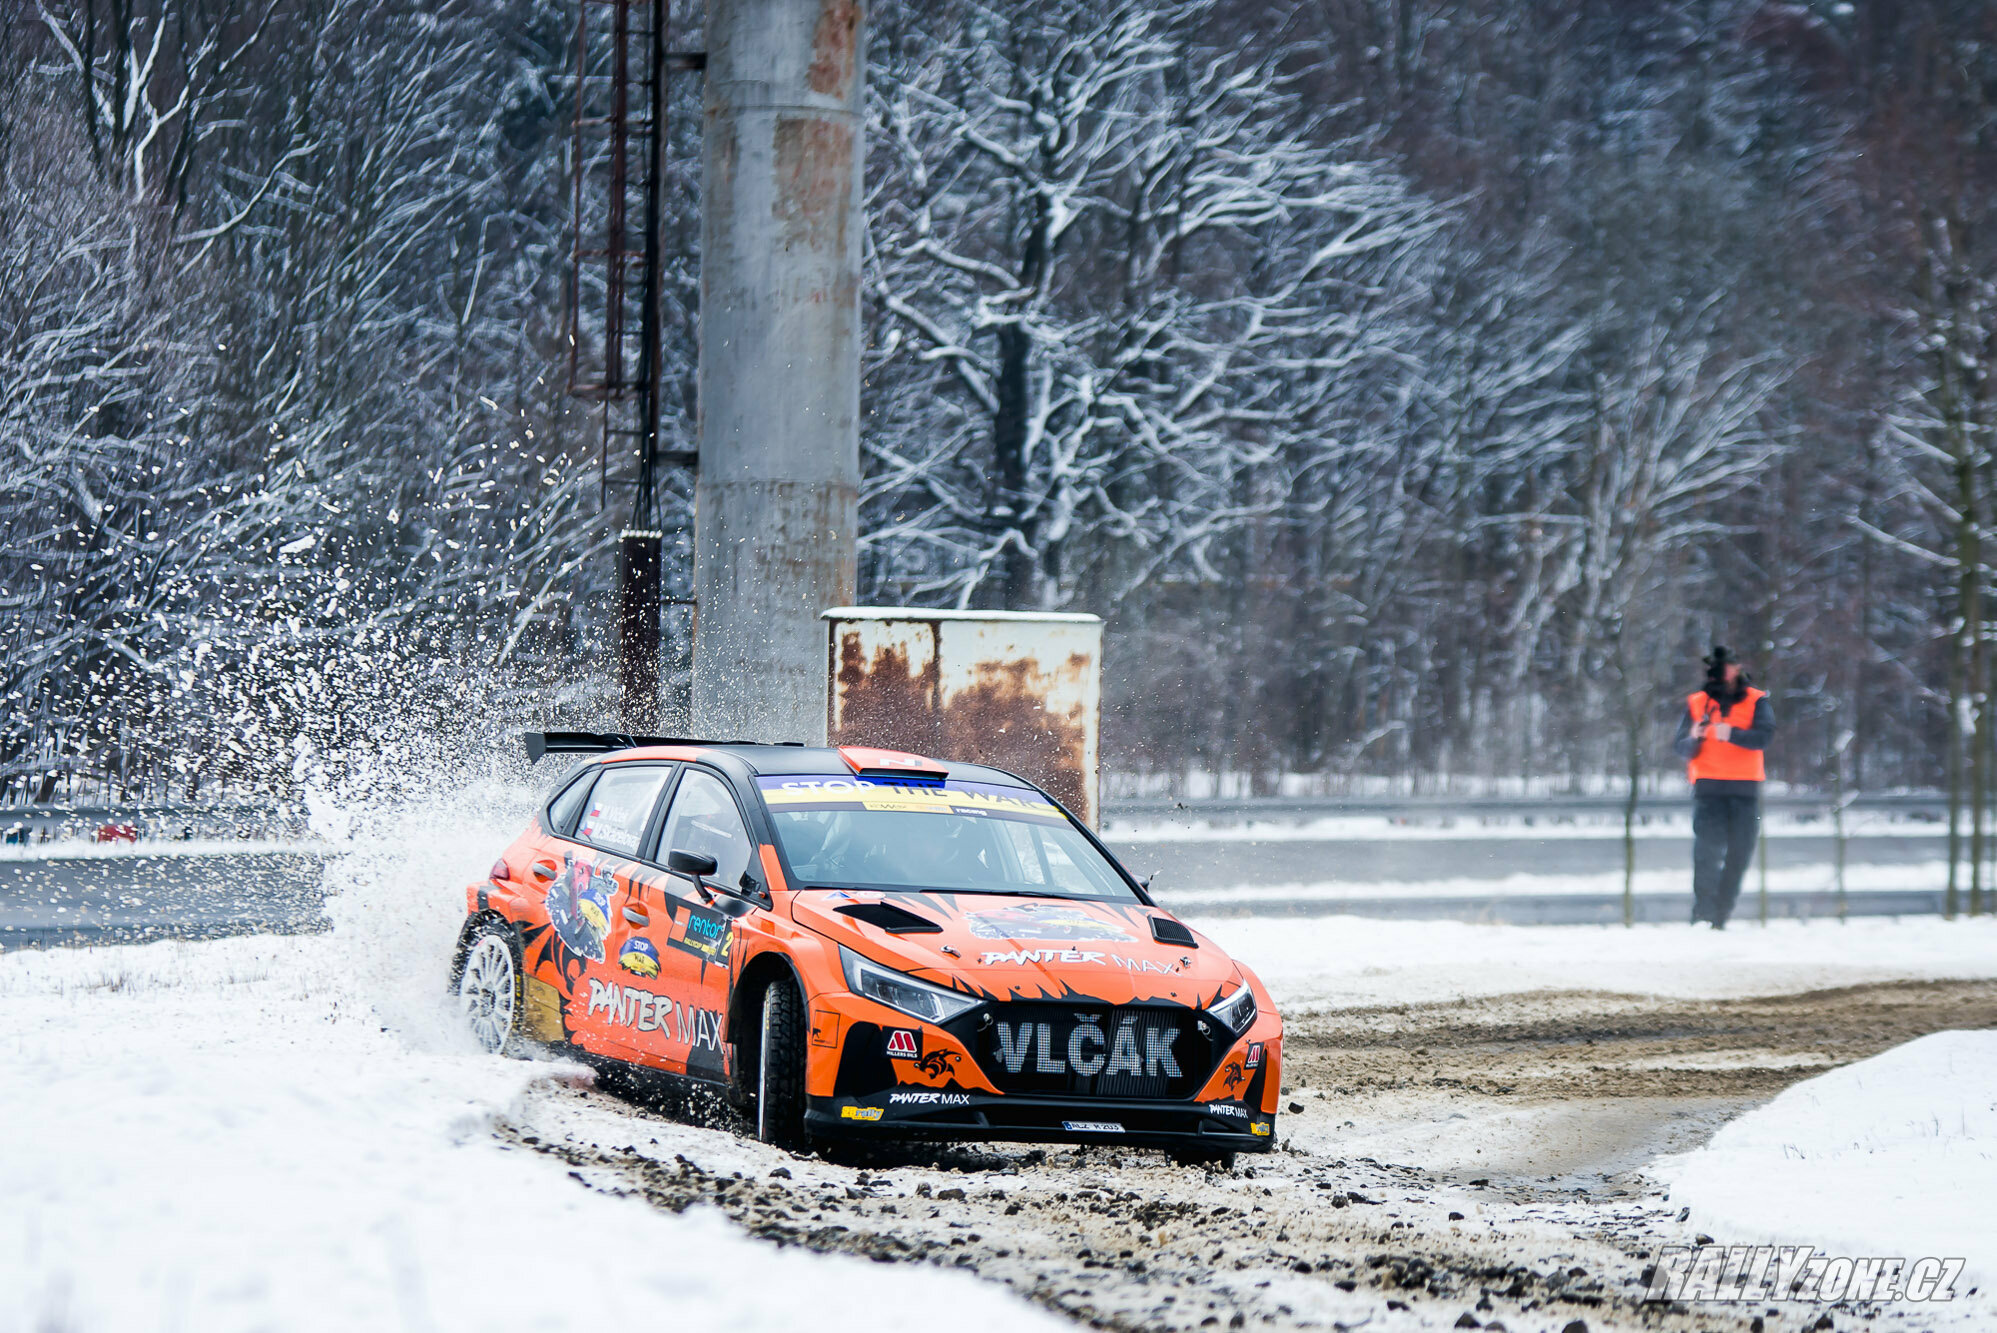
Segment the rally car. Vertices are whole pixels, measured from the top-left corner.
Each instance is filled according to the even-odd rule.
[[[1158,905],[1088,830],[1042,789],[999,769],[879,749],[721,743],[573,732],[527,734],[528,754],[591,754],[568,773],[483,882],[470,887],[451,980],[471,1032],[492,1052],[544,1045],[718,1087],[752,1120],[759,1138],[797,1150],[823,1139],[875,1137],[1138,1143],[1168,1148],[1187,1161],[1271,1149],[1280,1083],[1281,1019],[1256,976]]]

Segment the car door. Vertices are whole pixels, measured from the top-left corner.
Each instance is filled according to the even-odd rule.
[[[657,971],[643,965],[644,887],[651,874],[639,860],[655,828],[659,808],[676,766],[668,764],[606,764],[574,829],[573,840],[586,846],[572,847],[561,875],[548,893],[549,922],[580,965],[563,971],[571,980],[566,998],[567,1026],[573,1041],[584,1049],[625,1058],[646,1048],[648,1035],[670,1020],[671,1006],[656,988]]]
[[[663,986],[675,1005],[673,1026],[650,1033],[650,1041],[664,1065],[700,1077],[723,1079],[727,1074],[724,1021],[735,962],[735,921],[752,907],[717,892],[710,904],[688,877],[654,871],[662,890],[646,903]],[[717,773],[688,765],[675,787],[652,860],[662,866],[675,849],[714,857],[713,883],[739,889],[754,847],[729,785]]]

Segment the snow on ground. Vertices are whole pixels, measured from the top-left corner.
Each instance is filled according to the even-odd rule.
[[[504,1061],[384,1026],[349,968],[337,936],[21,953],[1,957],[0,1122],[8,1128],[0,1165],[0,1330],[288,1329],[598,1329],[658,1319],[705,1328],[929,1329],[942,1309],[964,1330],[1066,1326],[968,1275],[776,1249],[745,1237],[716,1212],[673,1215],[582,1187],[552,1157],[503,1147],[491,1133],[539,1079],[580,1077],[574,1065]],[[439,959],[405,956],[397,964],[435,990]]]
[[[1618,895],[1623,891],[1623,872],[1618,869],[1576,874],[1523,873],[1495,878],[1447,877],[1420,880],[1372,881],[1343,880],[1178,890],[1167,887],[1157,890],[1159,900],[1175,911],[1198,913],[1241,908],[1252,910],[1259,904],[1329,902],[1353,899],[1411,899]],[[1846,871],[1846,892],[1937,892],[1946,886],[1947,862],[1933,861],[1901,865],[1850,865]],[[1771,893],[1829,893],[1835,886],[1829,865],[1806,865],[1769,870],[1766,882]],[[1689,873],[1683,867],[1638,871],[1632,879],[1635,896],[1686,896],[1690,891]],[[1736,911],[1752,915],[1759,879],[1751,873]]]
[[[753,1243],[714,1212],[674,1215],[579,1184],[555,1157],[507,1147],[496,1126],[542,1124],[537,1081],[580,1077],[572,1065],[497,1060],[467,1049],[440,998],[442,968],[463,910],[459,887],[478,878],[519,827],[538,788],[489,781],[458,791],[416,790],[417,799],[316,804],[311,832],[342,855],[329,871],[331,935],[0,954],[0,1124],[7,1127],[0,1169],[0,1333],[44,1329],[572,1328],[662,1318],[708,1327],[928,1328],[943,1310],[957,1330],[1061,1328],[1050,1316],[966,1275],[918,1266],[883,1267]],[[1909,977],[1997,975],[1997,922],[1877,921],[1741,928],[1719,936],[1681,926],[1533,928],[1333,918],[1215,920],[1201,926],[1258,968],[1286,1007],[1407,1002],[1555,988],[1730,995]],[[738,1160],[746,1174],[768,1169],[771,1154],[710,1132],[702,1158]]]
[[[1848,922],[1778,920],[1764,926],[1742,922],[1721,933],[1684,924],[1621,926],[1517,926],[1334,917],[1190,918],[1191,924],[1255,969],[1288,1012],[1378,1004],[1423,1003],[1546,990],[1585,990],[1691,998],[1720,998],[1787,993],[1896,980],[1997,978],[1997,917],[1949,922],[1933,917],[1854,918]]]
[[[1959,1297],[1980,1284],[1979,1301],[1997,1319],[1997,1314],[1997,1136],[1997,1031],[1939,1032],[1792,1086],[1768,1103],[1727,1124],[1703,1148],[1654,1163],[1652,1173],[1670,1186],[1672,1202],[1690,1207],[1692,1225],[1724,1242],[1808,1244],[1832,1256],[1966,1257],[1969,1266],[1958,1286]]]
[[[942,1309],[964,1330],[1068,1327],[998,1288],[955,1273],[783,1250],[747,1238],[716,1211],[674,1215],[586,1188],[550,1156],[504,1146],[491,1131],[523,1115],[538,1080],[583,1077],[572,1064],[500,1060],[470,1049],[443,1001],[444,968],[464,909],[462,885],[477,880],[525,822],[535,791],[487,781],[419,800],[320,801],[311,831],[343,856],[328,870],[330,935],[0,954],[0,1127],[0,1332],[180,1329],[585,1329],[663,1320],[706,1328],[929,1329]]]

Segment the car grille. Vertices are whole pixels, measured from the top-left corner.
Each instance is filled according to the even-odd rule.
[[[972,1047],[985,1074],[1002,1092],[1121,1099],[1177,1099],[1191,1096],[1211,1074],[1214,1050],[1193,1012],[1182,1008],[1032,1003],[995,1004],[973,1038]]]

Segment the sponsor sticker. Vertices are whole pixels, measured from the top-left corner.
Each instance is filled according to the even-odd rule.
[[[1004,951],[985,951],[980,956],[980,966],[1014,965],[1019,966],[1049,963],[1080,965],[1108,965],[1132,972],[1170,974],[1178,970],[1174,963],[1132,958],[1096,951],[1069,949],[1028,949]]]
[[[767,804],[781,810],[825,810],[858,809],[878,811],[981,815],[1019,821],[1066,824],[1061,812],[1038,793],[1013,787],[974,783],[948,783],[943,786],[900,784],[890,779],[828,776],[820,777],[763,777],[757,782]]]
[[[609,930],[610,902],[616,886],[614,876],[586,861],[570,861],[561,876],[548,890],[546,905],[551,926],[565,945],[577,955],[590,961],[601,962],[605,960],[605,942]]]
[[[1063,1131],[1074,1133],[1093,1133],[1120,1134],[1124,1132],[1123,1126],[1117,1122],[1095,1121],[1063,1121]]]
[[[1264,1047],[1262,1042],[1256,1042],[1249,1045],[1244,1063],[1246,1068],[1251,1069],[1258,1068],[1262,1064]]]
[[[1270,1123],[1258,1121],[1250,1124],[1250,1132],[1257,1136],[1268,1137],[1272,1131]]]
[[[966,920],[973,935],[983,939],[1012,940],[1091,941],[1132,940],[1131,934],[1079,908],[1042,903],[1017,905],[967,914]]]
[[[658,976],[660,968],[658,949],[650,940],[643,937],[632,937],[623,944],[619,956],[619,964],[625,971],[648,978]]]
[[[891,1105],[930,1105],[954,1107],[969,1106],[971,1099],[969,1094],[945,1092],[932,1090],[905,1090],[891,1092],[889,1099]]]
[[[1247,1109],[1235,1103],[1219,1102],[1208,1104],[1207,1108],[1211,1113],[1222,1116],[1246,1120],[1249,1116]]]
[[[884,1113],[882,1108],[854,1106],[849,1105],[841,1108],[841,1115],[842,1119],[871,1122],[880,1120]]]
[[[890,1058],[901,1059],[918,1059],[921,1055],[919,1036],[915,1031],[903,1029],[888,1029],[886,1036],[886,1053]]]
[[[1031,1063],[1033,1072],[1045,1074],[1075,1073],[1089,1078],[1100,1074],[1179,1078],[1183,1075],[1172,1048],[1180,1033],[1177,1028],[1142,1024],[1133,1015],[1120,1019],[1113,1033],[1106,1033],[1101,1023],[1090,1018],[1070,1028],[1065,1043],[1057,1042],[1051,1022],[995,1023],[996,1056],[1010,1074],[1019,1074]]]
[[[592,977],[589,981],[588,1011],[590,1015],[603,1014],[607,1022],[642,1032],[664,1031],[693,1049],[719,1052],[721,1048],[722,1015],[717,1011],[689,1007],[668,996]]]
[[[915,1063],[915,1067],[924,1074],[940,1079],[952,1076],[959,1056],[957,1052],[938,1049],[934,1049],[921,1056]]]
[[[725,967],[729,964],[732,939],[732,920],[722,914],[688,903],[682,910],[682,933],[669,939],[670,946],[700,958],[705,963]]]

